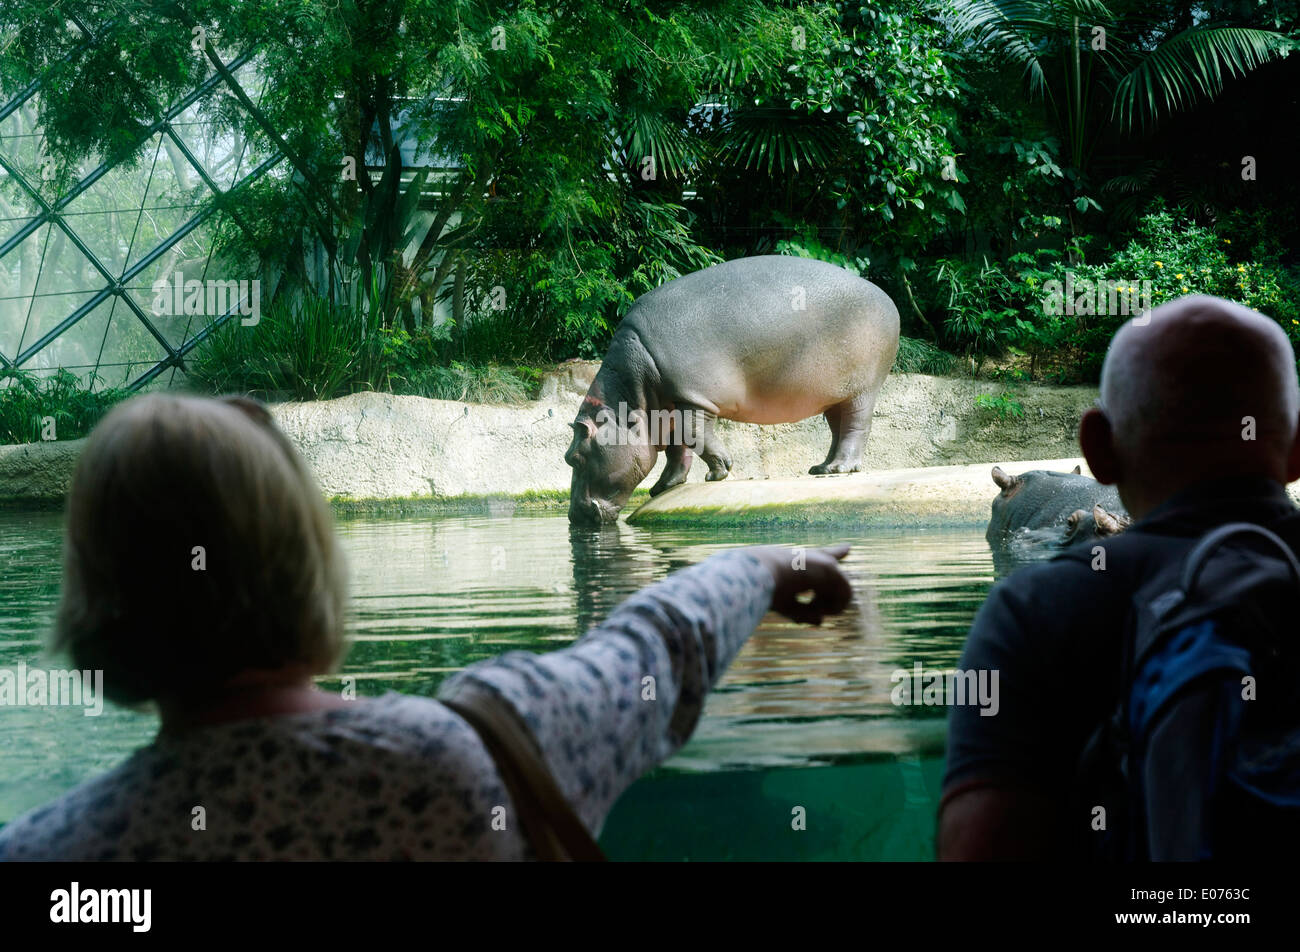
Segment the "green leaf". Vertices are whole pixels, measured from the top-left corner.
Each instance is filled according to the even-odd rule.
[[[1234,27],[1193,27],[1167,39],[1140,60],[1117,84],[1112,111],[1129,130],[1140,121],[1144,126],[1160,115],[1185,109],[1199,99],[1216,97],[1222,90],[1225,77],[1242,76],[1274,58],[1284,57],[1297,44],[1282,34],[1262,30]]]

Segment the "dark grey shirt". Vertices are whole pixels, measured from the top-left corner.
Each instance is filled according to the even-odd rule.
[[[1254,522],[1275,531],[1294,549],[1300,550],[1300,514],[1282,486],[1268,479],[1236,479],[1202,484],[1180,493],[1119,536],[1079,544],[1050,560],[1018,569],[994,587],[973,623],[960,664],[961,670],[998,670],[999,705],[995,716],[981,716],[979,706],[954,706],[949,713],[944,801],[975,787],[1011,785],[1038,790],[1065,808],[1075,780],[1075,770],[1082,749],[1098,724],[1113,711],[1118,696],[1123,644],[1133,592],[1160,567],[1185,558],[1197,538],[1214,527],[1232,521]],[[1105,570],[1095,569],[1094,545],[1104,549]]]

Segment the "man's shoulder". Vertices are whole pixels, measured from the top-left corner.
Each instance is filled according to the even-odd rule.
[[[1097,592],[1114,586],[1118,573],[1110,571],[1117,555],[1125,566],[1133,560],[1127,556],[1140,548],[1129,543],[1122,546],[1108,540],[1104,543],[1080,543],[1061,550],[1050,558],[1022,565],[997,582],[990,596],[1027,605],[1044,602],[1059,606],[1075,598],[1091,597]]]
[[[1003,583],[1014,581],[1019,588],[1066,586],[1058,595],[1068,595],[1075,587],[1086,590],[1114,588],[1117,584],[1124,585],[1192,549],[1199,536],[1193,533],[1171,533],[1156,531],[1131,530],[1121,534],[1105,538],[1083,540],[1066,547],[1049,559],[1023,566],[1005,579]]]
[[[1204,526],[1202,531],[1186,526],[1172,527],[1158,525],[1135,528],[1115,536],[1078,542],[1046,560],[1021,566],[996,584],[986,600],[971,632],[972,642],[992,640],[1005,647],[1032,634],[1036,637],[1054,632],[1065,638],[1076,634],[1088,638],[1090,632],[1113,631],[1120,627],[1134,597],[1145,584],[1168,573],[1174,577],[1198,540],[1215,526]],[[1269,525],[1300,555],[1300,512]]]
[[[1126,533],[1120,536],[1077,543],[1049,559],[1021,566],[995,584],[973,625],[968,646],[994,650],[999,654],[1028,650],[1031,657],[1039,653],[1024,642],[1034,641],[1036,648],[1046,648],[1048,643],[1077,637],[1088,638],[1098,631],[1114,631],[1121,625],[1137,586],[1161,566],[1177,563],[1181,552],[1196,540],[1142,533]]]

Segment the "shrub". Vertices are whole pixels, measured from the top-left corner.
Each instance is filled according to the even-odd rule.
[[[891,373],[916,373],[938,375],[944,375],[952,372],[957,362],[956,356],[927,341],[904,336],[900,337],[898,350]]]
[[[1017,341],[1017,318],[1025,309],[1024,290],[1001,266],[985,258],[980,264],[951,259],[938,259],[933,274],[933,280],[946,298],[947,317],[945,321],[945,330],[949,338],[968,356],[974,359],[977,372],[988,357],[1002,353]]]
[[[510,405],[526,402],[530,397],[531,386],[517,371],[492,364],[477,366],[453,362],[448,366],[431,366],[420,376],[417,387],[393,392],[408,392],[431,398],[461,402]]]
[[[115,388],[92,389],[98,378],[92,378],[92,387],[86,387],[78,376],[66,369],[60,368],[53,374],[44,376],[22,371],[11,371],[0,375],[0,443],[22,443],[37,442],[42,439],[45,418],[54,418],[54,434],[60,441],[84,437],[112,406],[131,395],[128,390]]]
[[[777,220],[783,225],[792,229],[794,233],[792,238],[777,240],[775,247],[776,254],[795,256],[823,261],[843,268],[856,275],[862,276],[866,270],[868,263],[866,259],[841,252],[827,246],[821,242],[817,228],[813,223],[795,221],[777,213]]]
[[[1024,417],[1025,413],[1023,406],[1017,399],[1017,393],[1013,390],[1008,390],[998,395],[988,394],[977,394],[974,400],[976,407],[985,412],[988,416],[995,417],[1004,422],[1011,418],[1020,419]]]
[[[1300,343],[1300,274],[1273,256],[1265,260],[1232,260],[1231,241],[1179,211],[1168,211],[1159,203],[1140,220],[1136,235],[1123,246],[1095,263],[1069,264],[1058,252],[1047,250],[1014,254],[1005,264],[938,259],[931,278],[949,312],[944,326],[951,344],[974,358],[977,372],[986,358],[1007,353],[1029,355],[1031,375],[1037,375],[1047,362],[1055,364],[1054,378],[1096,380],[1112,335],[1131,314],[1112,312],[1108,305],[1099,313],[1066,313],[1052,306],[1051,281],[1057,294],[1072,281],[1078,290],[1103,287],[1106,281],[1134,291],[1153,307],[1187,294],[1202,293],[1235,301],[1275,318],[1296,343]]]
[[[1152,307],[1188,294],[1200,293],[1232,300],[1275,318],[1295,341],[1300,335],[1300,281],[1295,273],[1277,262],[1231,261],[1231,239],[1220,237],[1213,229],[1196,223],[1183,211],[1168,211],[1159,205],[1140,220],[1138,234],[1104,263],[1073,268],[1076,278],[1125,282],[1132,286],[1150,281]],[[1070,330],[1064,343],[1082,354],[1081,369],[1092,378],[1098,373],[1111,336],[1128,317],[1121,314],[1104,314],[1066,322]]]
[[[199,347],[187,370],[190,385],[208,393],[246,393],[267,400],[323,400],[363,390],[383,390],[387,384],[383,355],[382,317],[379,306],[339,307],[320,297],[309,297],[295,305],[276,301],[255,325],[246,327],[233,318],[217,330]]]

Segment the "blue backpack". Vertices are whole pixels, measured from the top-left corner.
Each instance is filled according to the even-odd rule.
[[[1141,585],[1133,596],[1134,614],[1125,639],[1119,697],[1112,716],[1095,731],[1079,764],[1094,857],[1116,861],[1241,859],[1291,855],[1300,844],[1300,598],[1300,563],[1279,536],[1257,525],[1239,522],[1220,526],[1201,538],[1184,560]]]

